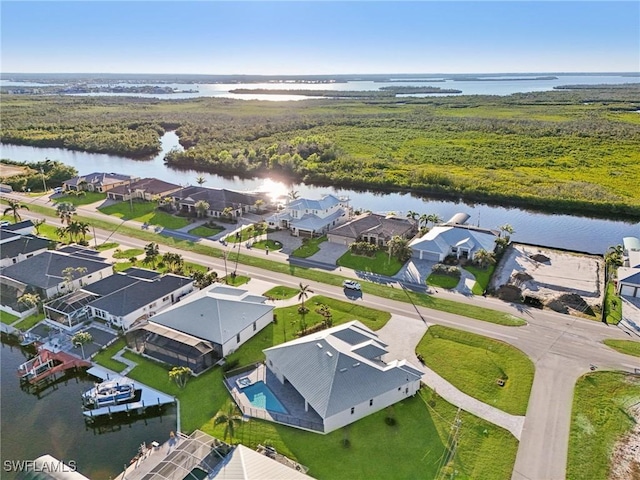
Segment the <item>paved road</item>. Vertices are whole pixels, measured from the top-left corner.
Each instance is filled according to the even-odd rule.
[[[573,390],[576,380],[594,364],[600,369],[632,371],[640,366],[640,359],[618,353],[601,344],[604,338],[639,339],[638,335],[617,327],[547,311],[525,309],[521,306],[507,304],[497,299],[467,296],[439,291],[438,296],[508,312],[526,319],[528,323],[525,327],[506,327],[451,314],[365,294],[359,301],[368,306],[389,311],[394,314],[414,319],[420,317],[426,322],[459,328],[507,342],[522,350],[532,359],[537,368],[512,478],[516,480],[552,480],[565,478]],[[300,280],[290,275],[266,271],[239,264],[238,273],[269,282],[296,287]],[[218,271],[225,271],[222,260],[188,252],[162,247],[162,251],[178,251],[187,260],[209,266]],[[316,293],[344,299],[342,288],[306,281]],[[141,247],[145,242],[115,233],[110,238],[124,246]],[[98,217],[105,221],[105,216],[80,209],[83,215]],[[104,238],[107,233],[96,231],[99,237]],[[350,273],[343,268],[342,275],[347,277]],[[269,256],[275,260],[277,255]]]

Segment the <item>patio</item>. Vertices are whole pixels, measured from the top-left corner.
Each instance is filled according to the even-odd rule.
[[[316,432],[324,432],[323,420],[309,405],[309,410],[305,412],[305,399],[288,383],[282,384],[264,364],[258,364],[252,367],[236,369],[227,373],[225,384],[243,414],[247,416],[266,420]],[[241,384],[249,385],[260,381],[264,382],[278,400],[286,408],[288,415],[256,407],[244,393],[238,382],[242,379]],[[244,378],[249,379],[249,384]]]

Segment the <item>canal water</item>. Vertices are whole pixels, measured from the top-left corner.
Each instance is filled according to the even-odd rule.
[[[507,223],[515,228],[514,241],[597,254],[603,254],[610,246],[620,244],[624,236],[640,236],[640,223],[634,222],[599,219],[575,215],[541,213],[520,208],[511,208],[475,203],[438,200],[408,193],[385,193],[313,186],[301,183],[291,185],[273,178],[245,179],[171,168],[164,164],[164,155],[173,148],[181,148],[175,132],[168,132],[162,138],[162,151],[154,158],[147,160],[136,160],[120,156],[79,152],[57,148],[43,148],[0,144],[0,158],[30,162],[47,159],[56,160],[75,167],[81,175],[97,171],[126,173],[140,177],[153,177],[183,185],[196,184],[196,178],[201,174],[206,180],[205,187],[249,191],[262,191],[270,194],[275,198],[284,196],[292,189],[298,192],[301,197],[317,198],[326,193],[349,197],[354,209],[367,209],[376,212],[392,212],[403,216],[410,211],[429,214],[436,213],[446,220],[458,212],[464,212],[470,215],[469,223],[488,228],[494,228]]]
[[[1,425],[0,432],[2,468],[0,475],[2,479],[16,478],[16,474],[5,470],[5,461],[31,460],[47,453],[66,462],[75,461],[78,471],[93,480],[106,480],[119,474],[137,452],[139,445],[143,442],[150,443],[154,441],[161,443],[169,437],[170,432],[176,429],[176,407],[170,406],[162,416],[150,417],[127,424],[112,423],[109,427],[91,428],[86,425],[82,413],[81,394],[94,386],[92,377],[71,378],[45,390],[37,396],[22,390],[16,372],[19,365],[29,358],[19,347],[1,342]]]

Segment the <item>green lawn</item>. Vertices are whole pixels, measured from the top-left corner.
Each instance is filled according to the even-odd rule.
[[[129,249],[117,252],[114,252],[112,256],[117,259],[128,259],[132,257],[136,257],[143,254],[145,250],[137,248],[132,248],[134,249]]]
[[[299,291],[298,289],[285,286],[277,286],[263,293],[264,296],[278,300],[283,300],[287,299],[292,298],[297,295]]]
[[[234,277],[230,275],[226,277],[224,277],[220,280],[224,282],[228,285],[237,286],[235,287],[240,286],[250,281],[250,277],[239,275],[237,275]]]
[[[157,209],[157,204],[153,202],[133,201],[133,211],[131,211],[131,207],[129,202],[121,202],[105,207],[99,209],[102,213],[120,218],[124,220],[134,220],[140,222],[145,222],[152,226],[157,225],[171,229],[178,229],[187,226],[190,221],[186,218],[172,215]]]
[[[112,249],[119,247],[119,243],[115,242],[106,242],[108,243],[99,244],[95,249],[100,252]]]
[[[586,466],[588,466],[588,478],[597,479],[613,478],[610,473],[613,446],[620,437],[635,426],[635,422],[627,409],[640,401],[640,378],[629,374],[614,372],[596,372],[586,374],[577,381],[574,394],[566,479],[571,480],[581,480],[585,478]]]
[[[453,289],[458,285],[460,278],[449,275],[435,273],[431,273],[426,280],[427,285],[438,287],[446,289]]]
[[[243,228],[241,231],[240,239],[236,238],[236,234],[226,236],[225,240],[230,243],[245,242],[255,237],[266,233],[265,231],[256,229],[254,225],[251,225],[246,228]]]
[[[16,321],[20,317],[11,314],[7,312],[0,310],[0,321],[5,324],[9,325]]]
[[[640,357],[640,342],[628,340],[605,339],[604,343],[611,348],[612,348],[621,353],[638,357]]]
[[[128,366],[125,364],[112,358],[115,354],[126,346],[125,338],[119,338],[118,340],[104,350],[99,351],[93,359],[93,361],[104,367],[119,373],[123,371]]]
[[[57,228],[67,226],[60,223],[49,223],[50,221],[48,218],[46,223],[40,226],[38,236],[44,237],[49,239],[53,241],[65,243],[70,243],[69,235],[65,235],[61,236],[56,232]]]
[[[328,240],[326,236],[316,238],[310,239],[303,239],[303,244],[292,252],[291,256],[301,258],[307,258],[315,254],[320,250],[319,245],[323,242]]]
[[[86,205],[105,200],[107,196],[106,193],[92,192],[85,192],[85,194],[80,196],[72,195],[66,195],[53,199],[53,203],[70,203],[76,206]]]
[[[386,425],[387,410],[380,411],[327,435],[322,435],[256,419],[245,422],[237,429],[235,441],[254,448],[259,444],[270,443],[278,451],[310,468],[308,474],[318,479],[373,479],[452,478],[451,473],[456,472],[455,479],[500,480],[510,478],[518,445],[517,440],[506,431],[462,411],[459,418],[462,422],[458,445],[453,460],[444,466],[439,478],[438,473],[447,449],[447,441],[457,409],[436,396],[425,387],[417,395],[396,404],[392,408],[396,426]],[[223,425],[215,426],[210,420],[201,429],[220,439],[225,435]],[[347,448],[342,445],[346,437],[351,445]]]
[[[472,274],[473,274],[476,280],[471,292],[475,295],[483,295],[489,284],[491,278],[495,269],[495,265],[490,265],[486,268],[482,269],[476,266],[472,265],[468,265],[463,267]]]
[[[264,360],[263,349],[297,338],[295,334],[300,330],[302,315],[298,313],[298,305],[274,309],[274,323],[270,324],[243,345],[239,350],[228,357],[229,361],[237,361],[240,366]],[[354,320],[358,320],[373,330],[377,330],[383,327],[391,317],[390,313],[318,295],[307,299],[305,304],[309,311],[305,316],[304,321],[308,327],[322,322],[323,317],[314,310],[321,304],[325,304],[330,308],[334,326]]]
[[[276,251],[281,249],[282,248],[282,244],[278,241],[276,241],[268,239],[269,240],[264,240],[252,243],[252,248],[263,249],[261,250],[266,250],[267,245],[269,249],[271,251]]]
[[[205,238],[218,234],[225,229],[221,227],[213,228],[203,225],[192,229],[187,233],[194,235]]]
[[[622,302],[620,296],[617,296],[613,282],[609,282],[606,289],[604,304],[604,313],[607,324],[617,325],[622,318]]]
[[[22,331],[26,331],[41,321],[45,318],[44,312],[35,314],[28,316],[13,326]]]
[[[525,415],[534,374],[534,366],[531,360],[519,350],[505,343],[478,335],[447,327],[435,325],[430,327],[418,345],[416,351],[423,357],[425,364],[463,392],[483,402],[514,415]],[[498,378],[505,381],[504,387],[497,384]]]
[[[355,255],[348,251],[338,259],[336,263],[341,266],[355,270],[369,272],[389,276],[393,276],[401,269],[404,264],[395,258],[390,259],[388,253],[384,251],[377,251],[374,257]]]
[[[117,262],[113,264],[114,272],[121,272],[128,269],[129,268],[133,267],[134,265],[132,262],[128,261],[123,261],[121,262]],[[137,264],[134,266],[143,266]]]

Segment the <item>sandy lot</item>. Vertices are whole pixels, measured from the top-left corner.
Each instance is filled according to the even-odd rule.
[[[28,169],[24,167],[2,164],[0,167],[0,176],[5,177],[9,177],[25,173]]]
[[[545,301],[566,293],[577,293],[590,305],[598,305],[602,303],[604,292],[604,261],[600,257],[560,251],[546,248],[512,244],[500,262],[493,277],[492,287],[496,289],[503,285],[510,283],[520,286],[524,295],[533,297]],[[543,255],[549,260],[537,261],[530,256]],[[525,273],[532,278],[519,281],[514,275],[519,274],[521,280]]]

